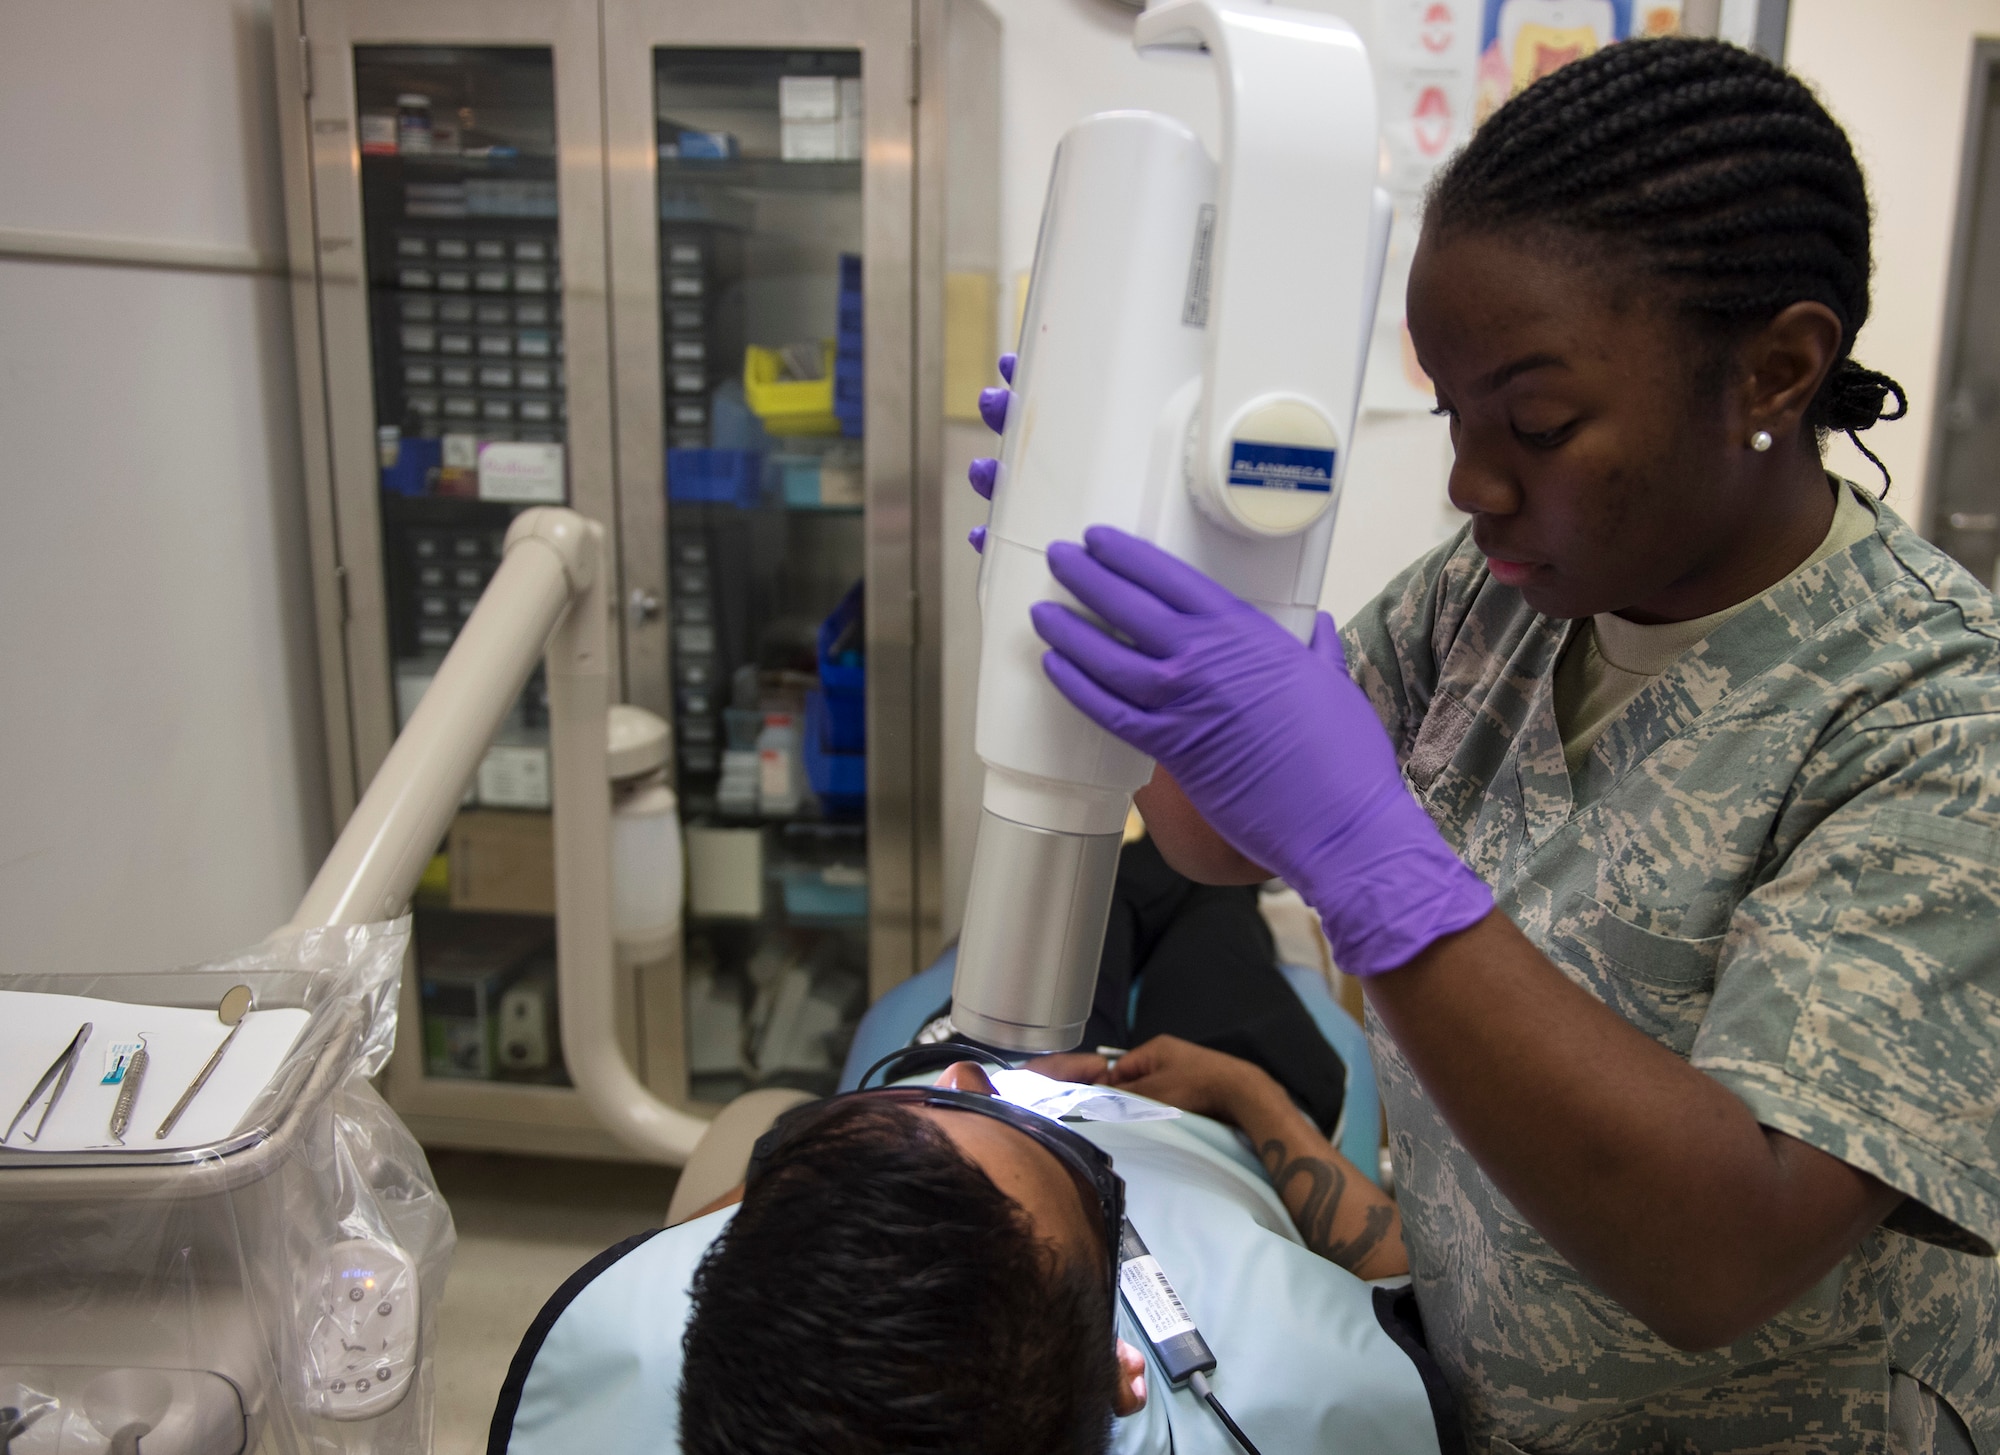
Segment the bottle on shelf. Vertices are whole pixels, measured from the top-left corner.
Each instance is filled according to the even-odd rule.
[[[768,817],[788,817],[800,811],[803,795],[803,765],[797,727],[793,715],[787,712],[770,712],[765,715],[757,746],[759,764],[758,809]]]
[[[397,149],[404,155],[428,155],[433,149],[431,102],[429,96],[414,92],[400,94],[397,98]]]

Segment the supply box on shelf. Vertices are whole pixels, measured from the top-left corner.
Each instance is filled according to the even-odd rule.
[[[670,448],[667,452],[667,479],[669,500],[682,503],[724,504],[743,509],[753,509],[760,503],[764,458],[759,452],[738,449]]]
[[[841,434],[841,421],[834,408],[836,350],[832,340],[824,345],[824,360],[821,378],[806,380],[784,380],[782,351],[751,345],[745,351],[743,386],[749,406],[769,433],[785,437]]]
[[[825,700],[828,729],[825,746],[837,753],[861,753],[865,747],[866,666],[860,645],[863,639],[864,582],[855,582],[817,630],[817,653],[820,687]]]
[[[865,599],[863,582],[855,583],[819,627],[816,646],[820,685],[807,693],[802,747],[808,781],[824,812],[833,817],[848,817],[866,810],[866,665],[861,649]]]
[[[835,752],[824,745],[830,734],[827,698],[823,692],[815,691],[808,695],[803,751],[808,782],[825,812],[836,817],[858,815],[866,809],[866,758],[864,754]]]

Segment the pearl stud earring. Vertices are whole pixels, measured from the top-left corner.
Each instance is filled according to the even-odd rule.
[[[1749,442],[1750,448],[1754,451],[1760,453],[1768,451],[1773,443],[1773,437],[1768,431],[1760,429],[1751,436]]]

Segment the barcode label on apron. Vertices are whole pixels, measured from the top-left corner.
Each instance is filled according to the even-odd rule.
[[[1149,1254],[1128,1260],[1121,1265],[1119,1278],[1121,1292],[1151,1342],[1158,1345],[1180,1334],[1191,1332],[1196,1327],[1154,1257]]]

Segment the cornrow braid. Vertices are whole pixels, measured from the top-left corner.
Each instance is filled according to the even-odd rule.
[[[1821,434],[1843,430],[1883,474],[1885,494],[1890,474],[1855,432],[1906,413],[1907,401],[1897,382],[1854,361],[1850,347],[1870,312],[1870,212],[1864,179],[1847,137],[1802,81],[1752,52],[1716,40],[1676,37],[1612,45],[1542,78],[1499,109],[1433,180],[1424,214],[1427,227],[1477,233],[1533,225],[1619,240],[1650,270],[1673,281],[1680,305],[1701,324],[1722,337],[1766,321],[1794,302],[1817,301],[1832,311],[1844,329],[1840,354],[1807,412],[1806,422]]]

